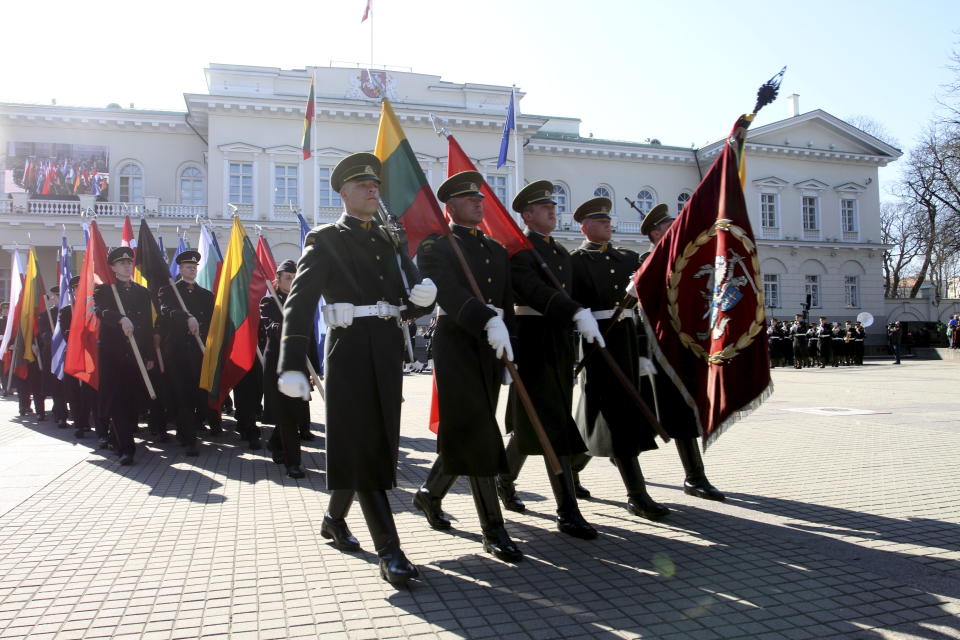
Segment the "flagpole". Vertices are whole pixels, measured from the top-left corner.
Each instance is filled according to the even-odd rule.
[[[314,211],[313,220],[314,226],[319,224],[318,216],[319,212],[319,161],[316,153],[317,145],[316,139],[318,133],[316,124],[318,119],[317,102],[317,78],[316,67],[314,67],[312,75],[313,99],[313,120],[310,125],[311,127],[311,154],[313,159],[314,179]]]
[[[147,372],[140,352],[133,335],[127,336],[137,363],[145,385],[151,400],[156,400],[156,394]],[[122,316],[126,316],[126,314],[119,296],[116,284],[111,284],[111,289],[113,293],[119,312]]]
[[[190,317],[194,317],[187,309],[183,299],[172,277],[169,277],[168,280],[182,310]],[[193,334],[200,349],[201,353],[205,353],[205,346],[198,334]]]
[[[373,26],[375,13],[372,6],[374,0],[369,0],[370,4],[370,69],[373,70],[374,58],[374,31]]]
[[[522,189],[520,164],[521,160],[520,154],[522,150],[519,144],[519,137],[518,114],[517,104],[515,92],[515,85],[512,86],[511,93],[511,99],[513,104],[514,116],[514,140],[515,170],[514,168],[515,178],[515,193],[517,193]]]

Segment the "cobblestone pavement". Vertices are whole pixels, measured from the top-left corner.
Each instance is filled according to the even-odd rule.
[[[898,367],[874,361],[859,369],[774,370],[776,393],[762,408],[727,432],[705,455],[709,477],[729,498],[724,504],[698,500],[681,493],[682,469],[672,443],[640,457],[653,496],[673,509],[669,519],[656,524],[631,516],[623,509],[624,491],[613,465],[596,459],[581,476],[595,498],[581,503],[586,516],[602,532],[598,541],[578,541],[556,532],[548,482],[540,461],[531,458],[519,479],[526,514],[508,514],[508,526],[527,558],[515,567],[482,552],[477,519],[466,483],[459,481],[443,505],[457,519],[451,532],[431,531],[409,502],[434,458],[435,440],[426,429],[430,376],[407,375],[398,489],[390,495],[405,550],[423,575],[410,590],[396,591],[380,579],[359,507],[347,519],[365,550],[343,555],[317,533],[325,506],[322,437],[306,448],[307,478],[293,481],[265,456],[242,449],[233,434],[203,443],[199,458],[185,458],[175,444],[140,446],[135,467],[124,467],[51,423],[19,418],[12,397],[0,404],[0,638],[375,638],[838,638],[960,638],[960,502],[955,482],[960,450],[960,402],[956,362],[910,361]],[[864,415],[816,415],[788,410],[811,407],[852,408],[884,412]],[[313,403],[314,419],[322,422],[322,404]]]

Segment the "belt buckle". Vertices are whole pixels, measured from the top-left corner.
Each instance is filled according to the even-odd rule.
[[[386,320],[394,316],[389,309],[390,306],[388,302],[384,301],[377,301],[376,305],[377,309],[377,317]]]

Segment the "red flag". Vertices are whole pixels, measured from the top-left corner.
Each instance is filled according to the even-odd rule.
[[[434,370],[432,374],[432,393],[430,410],[429,423],[428,427],[431,432],[438,435],[440,422],[439,411],[438,395],[436,379],[436,371]]]
[[[91,221],[88,241],[75,298],[73,314],[64,367],[65,372],[97,389],[99,388],[98,354],[99,320],[94,313],[93,288],[98,284],[114,284],[114,274],[107,261],[107,250],[95,221]]]
[[[764,302],[758,254],[748,215],[738,169],[750,116],[739,118],[721,153],[684,208],[635,276],[640,305],[647,317],[646,330],[652,335],[656,357],[690,408],[678,407],[694,417],[706,448],[727,427],[761,403],[771,391]],[[672,419],[670,407],[661,407],[665,425]]]
[[[125,216],[122,230],[121,241],[121,246],[133,248],[135,249],[137,245],[136,239],[133,233],[132,226],[129,216]]]
[[[504,246],[511,257],[520,250],[532,248],[532,245],[508,211],[485,180],[481,186],[481,191],[484,195],[483,209],[484,215],[480,226],[485,234],[495,239]],[[453,136],[449,134],[448,161],[448,177],[463,171],[477,170]]]
[[[264,236],[260,235],[258,241],[256,248],[256,259],[265,278],[271,279],[277,270],[277,264],[270,248]]]
[[[367,0],[366,6],[361,22],[362,23],[367,20],[371,12],[372,8],[372,0]]]

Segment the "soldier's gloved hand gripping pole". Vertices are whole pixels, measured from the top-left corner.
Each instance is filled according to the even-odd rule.
[[[314,385],[317,389],[321,397],[321,399],[325,401],[325,392],[320,380],[319,376],[315,370],[308,355],[306,358],[306,365],[308,373]],[[280,301],[272,284],[269,280],[266,280],[266,286],[271,297],[282,313],[283,311],[283,306]],[[309,398],[309,388],[307,391],[307,398]]]

